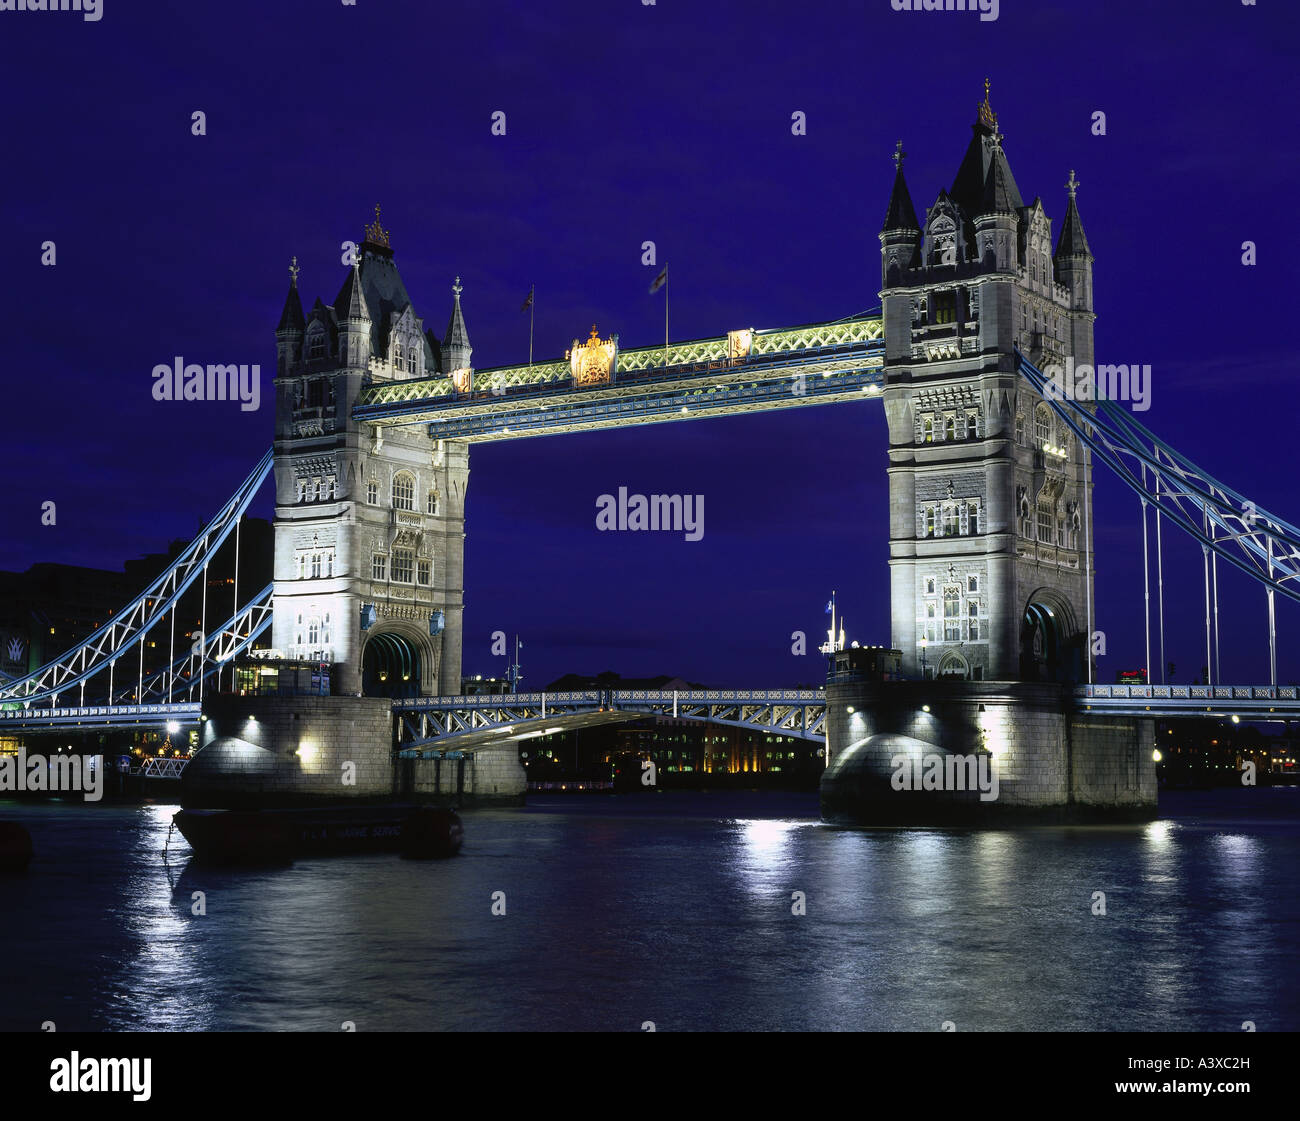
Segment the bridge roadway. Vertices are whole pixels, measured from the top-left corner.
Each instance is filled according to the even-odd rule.
[[[461,751],[604,724],[629,722],[650,715],[696,720],[825,742],[826,700],[822,689],[782,690],[704,690],[682,691],[612,690],[413,698],[393,701],[395,749],[409,757]],[[1077,687],[1074,700],[1081,710],[1114,715],[1141,715],[1161,718],[1234,715],[1257,721],[1300,719],[1300,686],[1093,685]],[[37,707],[0,709],[0,736],[65,730],[83,732],[159,728],[172,722],[190,728],[201,720],[201,707],[196,701],[168,704],[82,706],[51,709]]]

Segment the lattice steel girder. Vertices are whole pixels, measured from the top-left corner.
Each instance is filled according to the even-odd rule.
[[[663,349],[648,352],[660,356],[656,364],[643,370],[622,370],[608,384],[579,388],[565,368],[564,375],[522,384],[499,384],[494,388],[479,388],[467,394],[456,394],[447,378],[385,384],[366,389],[353,411],[354,419],[378,425],[401,425],[468,415],[511,414],[526,407],[576,402],[621,393],[645,396],[672,391],[688,391],[731,382],[741,383],[829,371],[878,365],[883,353],[883,338],[870,320],[778,333],[780,345],[772,345],[741,358],[716,358],[701,362],[662,364]],[[831,340],[818,345],[828,327],[840,329],[826,337]],[[679,347],[672,347],[671,354],[676,359]]]
[[[271,470],[273,452],[268,450],[258,465],[217,515],[166,570],[126,607],[81,643],[31,674],[0,687],[0,700],[22,700],[26,702],[51,698],[102,671],[125,651],[134,647],[166,614],[200,574],[233,530]]]
[[[29,708],[0,710],[0,734],[11,734],[23,731],[34,731],[56,727],[83,727],[89,730],[101,727],[131,728],[136,727],[156,727],[173,720],[183,724],[198,723],[201,707],[197,704],[171,704],[82,706],[73,708]]]
[[[1286,720],[1300,717],[1300,686],[1225,685],[1093,685],[1078,687],[1075,691],[1076,703],[1085,710],[1131,715],[1176,716],[1248,714],[1256,719],[1267,714],[1277,714]]]
[[[801,351],[884,343],[883,320],[877,315],[866,315],[838,321],[786,329],[754,331],[749,356],[755,358]],[[615,378],[640,375],[650,371],[664,371],[664,376],[671,376],[674,368],[705,363],[729,361],[729,339],[727,335],[675,343],[668,346],[669,365],[665,368],[663,347],[646,347],[620,351],[617,356]],[[372,422],[387,415],[385,407],[454,398],[455,392],[451,377],[402,380],[371,385],[362,391],[354,417]],[[549,387],[572,381],[571,362],[563,360],[478,370],[473,374],[478,385],[496,388],[498,392],[529,386]]]
[[[672,376],[628,382],[584,390],[565,384],[537,392],[496,396],[488,394],[445,401],[421,399],[399,406],[367,407],[354,410],[354,418],[371,423],[397,425],[429,423],[431,432],[448,438],[522,422],[521,418],[567,409],[572,416],[620,401],[639,402],[643,412],[656,403],[669,409],[706,404],[701,398],[720,394],[706,405],[716,408],[758,397],[769,402],[764,408],[827,403],[828,395],[881,385],[882,354],[876,348],[830,355],[797,355],[743,368],[714,369],[691,377]],[[629,405],[624,412],[636,411]],[[817,401],[803,400],[815,396]]]
[[[1268,588],[1300,603],[1300,529],[1266,510],[1210,475],[1147,429],[1116,401],[1077,401],[1051,388],[1055,383],[1017,351],[1018,370],[1079,438],[1146,504],[1155,504],[1158,512],[1215,553]]]
[[[221,671],[232,658],[244,651],[271,626],[273,615],[272,603],[273,583],[263,588],[251,601],[219,626],[217,630],[208,636],[206,662],[202,676],[204,680]],[[151,696],[164,697],[171,692],[187,689],[198,682],[197,670],[203,655],[192,649],[169,665],[153,672],[145,678],[141,702],[147,701]],[[119,705],[135,691],[135,683],[128,679],[108,701]]]
[[[565,718],[576,718],[594,711],[609,713],[610,720],[631,714],[668,715],[790,735],[813,740],[824,741],[825,697],[821,690],[682,691],[602,690],[570,693],[543,693],[461,697],[433,697],[394,702],[396,740],[400,751],[489,730],[507,733],[506,738],[519,738]]]
[[[850,401],[879,396],[882,379],[877,369],[835,375],[834,382],[810,381],[807,392],[794,396],[787,381],[761,382],[751,386],[701,390],[685,393],[634,397],[584,402],[565,408],[528,410],[505,416],[484,416],[428,425],[431,437],[481,443],[652,423],[666,423]]]

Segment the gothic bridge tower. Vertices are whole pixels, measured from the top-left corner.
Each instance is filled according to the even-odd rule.
[[[1050,222],[1040,197],[1025,205],[1009,166],[986,84],[973,135],[950,190],[941,190],[922,223],[916,215],[904,178],[902,143],[895,157],[897,170],[882,233],[882,298],[886,343],[884,400],[889,431],[892,644],[903,652],[905,674],[992,680],[1082,680],[1086,673],[1092,606],[1091,464],[1088,452],[1015,371],[1015,347],[1037,365],[1093,362],[1092,258],[1075,201],[1076,182],[1071,171],[1066,216],[1053,254]]]
[[[446,376],[452,367],[469,366],[471,351],[460,304],[458,277],[445,347],[415,312],[394,261],[393,249],[377,211],[331,305],[318,299],[305,317],[299,295],[297,263],[276,335],[278,348],[274,466],[276,484],[273,647],[289,657],[333,662],[335,693],[398,696],[461,692],[464,508],[468,471],[468,445],[430,438],[423,427],[382,429],[352,420],[352,409],[362,388],[373,383]]]

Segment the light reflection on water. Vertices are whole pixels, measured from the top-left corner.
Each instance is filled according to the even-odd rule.
[[[0,880],[5,952],[0,957],[0,1028],[30,1030],[51,1019],[60,1030],[336,1030],[349,1019],[361,1030],[585,1029],[634,1030],[650,1019],[661,1029],[812,1029],[935,1030],[947,1019],[961,1030],[1237,1030],[1247,1018],[1264,1030],[1299,1028],[1300,831],[1287,790],[1194,795],[1161,803],[1171,819],[1132,827],[848,831],[815,821],[816,800],[795,795],[678,795],[578,798],[466,815],[466,848],[455,861],[423,863],[382,855],[303,861],[289,869],[219,870],[194,865],[178,833],[161,860],[174,807],[3,804],[0,816],[22,820],[33,833],[38,857],[26,877]],[[491,895],[506,891],[507,916],[491,916]],[[804,893],[807,914],[792,913],[792,893]],[[1094,892],[1105,892],[1105,915],[1094,914]],[[196,891],[207,913],[194,915]]]

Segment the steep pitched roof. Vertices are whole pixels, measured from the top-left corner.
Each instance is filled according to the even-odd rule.
[[[454,303],[451,316],[443,342],[443,347],[470,347],[467,329],[461,308],[459,276],[453,289],[454,297]]]
[[[1024,206],[1004,155],[998,145],[991,159],[982,194],[981,204],[978,213],[986,214],[990,213],[1017,214]]]
[[[305,325],[305,321],[300,298],[295,278],[291,283],[285,302],[281,317],[276,331],[295,330],[302,333]]]
[[[374,251],[368,243],[364,244],[359,270],[364,298],[371,317],[371,337],[373,354],[387,354],[389,328],[394,317],[412,304],[390,252],[386,254]]]
[[[919,230],[920,227],[906,183],[900,161],[896,174],[882,231],[901,229]]]
[[[986,108],[987,102],[981,107],[980,118],[972,127],[973,136],[956,175],[950,193],[966,215],[973,216],[985,212],[985,188],[992,170],[997,168],[1002,181],[1003,202],[1013,211],[1019,211],[1024,204],[1002,147],[1000,136],[997,132],[996,119]]]
[[[1055,253],[1055,257],[1070,256],[1084,256],[1093,259],[1083,227],[1075,199],[1072,192]]]
[[[359,268],[354,266],[349,272],[334,302],[334,310],[340,320],[351,319],[369,321],[370,316],[359,275]]]

